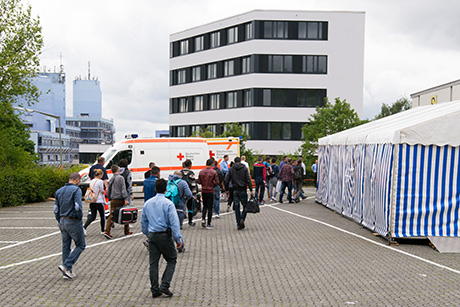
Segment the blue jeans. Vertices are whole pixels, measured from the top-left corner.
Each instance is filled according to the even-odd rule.
[[[258,200],[260,204],[260,202],[262,202],[264,195],[265,189],[265,185],[262,177],[260,180],[259,178],[255,180],[255,200]]]
[[[247,192],[245,191],[234,190],[233,195],[234,204],[234,208],[236,220],[238,226],[240,225],[240,221],[243,220],[244,221],[246,217],[247,194]],[[242,214],[240,211],[240,202],[242,203],[243,209]]]
[[[62,265],[71,271],[73,266],[86,246],[85,238],[83,230],[83,225],[81,220],[78,220],[62,218],[60,220],[59,227],[61,231],[62,243]],[[75,243],[75,247],[71,252],[71,247],[72,239]]]
[[[220,186],[216,186],[214,189],[214,211],[216,215],[219,215],[220,209]]]
[[[282,180],[282,185],[280,193],[280,203],[282,200],[283,196],[285,192],[285,189],[287,186],[288,190],[287,199],[290,201],[292,201],[292,181],[287,181],[289,182],[283,181]]]

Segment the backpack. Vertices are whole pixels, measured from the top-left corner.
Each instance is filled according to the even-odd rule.
[[[294,169],[294,178],[295,180],[299,180],[303,179],[303,168],[300,166],[296,166]]]
[[[192,187],[192,181],[190,177],[193,173],[194,174],[192,171],[188,170],[186,174],[185,174],[184,170],[181,170],[182,177],[182,181],[183,179],[188,185],[191,191],[193,192]]]
[[[223,181],[224,177],[223,179],[223,172],[217,167],[213,167],[213,170],[215,170],[217,174],[219,182],[219,185],[221,185]]]
[[[165,193],[165,197],[171,200],[177,208],[180,200],[179,192],[178,183],[181,179],[177,179],[176,181],[172,180],[169,180],[167,184],[167,190]]]
[[[267,178],[271,178],[275,175],[273,169],[272,170],[271,166],[267,166],[269,167],[266,166],[266,175]]]
[[[91,187],[88,187],[85,194],[84,199],[85,202],[88,203],[93,203],[97,201],[98,196],[99,192],[96,194]],[[93,185],[93,187],[97,182],[96,180]]]
[[[126,167],[122,174],[120,175],[124,178],[125,182],[126,190],[128,191],[129,188],[128,177],[130,174],[131,173],[129,169]]]

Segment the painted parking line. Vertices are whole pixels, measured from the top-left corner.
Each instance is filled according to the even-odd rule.
[[[11,245],[0,248],[0,251],[3,250],[14,247],[28,243],[42,239],[48,237],[58,234],[60,234],[60,231],[56,232],[55,232],[38,237],[28,240],[24,241],[21,241]],[[55,229],[57,228],[56,226]]]
[[[0,230],[32,230],[49,229],[54,229],[58,228],[56,226],[52,227],[16,227],[12,226],[14,227],[0,227]]]
[[[278,210],[282,212],[290,214],[298,217],[304,219],[314,222],[341,232],[355,237],[365,241],[384,248],[404,255],[421,261],[439,268],[447,270],[460,275],[460,271],[424,258],[392,247],[388,245],[377,242],[365,237],[346,230],[319,220],[305,216],[283,209],[276,207],[279,203],[277,204],[268,205],[268,207]]]
[[[0,241],[0,244],[11,244],[18,243],[21,241]]]

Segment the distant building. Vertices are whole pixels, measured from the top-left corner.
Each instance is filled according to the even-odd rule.
[[[460,100],[460,80],[456,80],[448,83],[414,93],[410,95],[412,100],[412,106],[414,107],[427,105]]]
[[[169,130],[156,130],[155,133],[155,137],[158,138],[165,137],[169,137]]]
[[[80,129],[79,163],[93,163],[105,150],[107,146],[115,142],[114,138],[115,130],[114,124],[112,119],[108,119],[102,118],[102,94],[100,86],[100,82],[96,79],[91,79],[89,75],[87,81],[80,78],[73,81],[73,117],[67,117],[67,125],[77,127]],[[103,146],[87,146],[82,144],[99,145]]]
[[[39,101],[29,107],[23,102],[24,108],[35,112],[22,112],[21,117],[24,122],[30,129],[31,139],[35,144],[35,150],[38,154],[40,164],[49,165],[58,165],[60,162],[60,156],[62,152],[62,160],[63,164],[71,164],[75,162],[75,157],[78,156],[78,147],[71,145],[72,141],[79,142],[78,130],[70,128],[71,133],[68,135],[68,129],[65,118],[66,112],[66,100],[65,75],[61,66],[61,72],[42,72],[36,77],[32,81],[41,93]],[[59,127],[59,119],[54,117],[38,113],[37,111],[60,117],[61,123],[61,127]],[[62,149],[59,145],[59,129],[61,131]]]
[[[362,116],[363,102],[364,31],[365,12],[325,11],[281,11],[255,10],[170,35],[170,105],[169,112],[170,136],[186,137],[201,129],[209,129],[215,136],[223,133],[225,122],[239,122],[250,136],[247,147],[265,154],[276,154],[293,152],[301,146],[302,133],[301,129],[317,106],[322,106],[327,96],[331,102],[337,97],[345,99],[358,114]]]

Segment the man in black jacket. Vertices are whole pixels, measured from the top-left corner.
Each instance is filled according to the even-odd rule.
[[[230,168],[228,174],[225,178],[224,184],[227,191],[230,180],[231,180],[233,185],[233,189],[234,207],[237,225],[238,230],[245,228],[244,222],[246,217],[247,191],[248,186],[252,197],[254,196],[252,189],[252,185],[248,170],[245,165],[241,164],[241,158],[237,156],[234,160],[235,164]],[[240,202],[242,203],[243,209],[242,214],[240,211]]]

